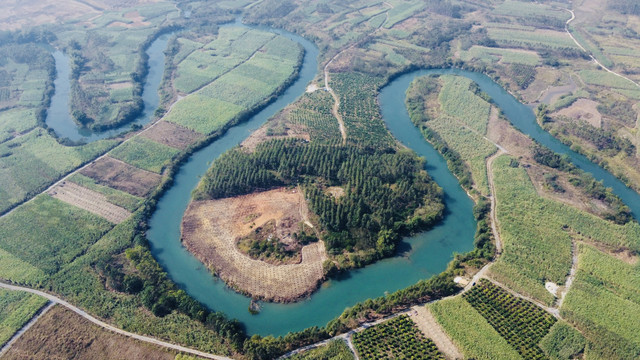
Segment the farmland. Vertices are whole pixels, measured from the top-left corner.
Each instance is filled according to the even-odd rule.
[[[64,203],[47,195],[40,195],[32,201],[22,206],[7,216],[0,218],[0,248],[9,254],[14,259],[29,264],[30,269],[36,269],[27,277],[16,276],[15,269],[10,268],[10,263],[3,263],[0,269],[0,277],[22,284],[37,285],[42,279],[41,274],[52,275],[76,257],[80,255],[111,228],[111,224],[105,220],[88,212]]]
[[[333,105],[333,99],[330,94],[324,91],[317,91],[305,95],[286,116],[287,120],[294,124],[302,124],[308,132],[312,141],[322,143],[335,144],[339,142],[341,136],[338,123],[334,116],[330,113]]]
[[[245,61],[237,60],[233,66],[225,65],[229,70],[220,72],[219,76],[211,78],[203,83],[196,82],[188,88],[193,90],[205,84],[201,89],[179,101],[172,108],[165,120],[178,124],[201,134],[208,135],[222,128],[231,121],[253,110],[276,92],[286,82],[291,78],[296,71],[301,54],[300,49],[289,40],[278,36],[273,38],[273,34],[255,31],[253,38],[264,41],[260,44],[254,45],[254,53],[236,53],[247,50],[243,47],[224,48],[219,50],[229,52],[231,57],[239,57]],[[214,56],[211,61],[216,64],[218,57],[222,58],[222,62],[226,61],[222,56]],[[214,46],[229,45],[227,40]],[[180,76],[180,67],[177,74]],[[257,52],[258,47],[261,51]]]
[[[494,170],[496,195],[499,199],[497,211],[501,235],[504,242],[504,253],[490,271],[496,279],[519,292],[533,297],[550,305],[554,300],[553,296],[544,289],[544,282],[549,281],[563,285],[571,264],[571,242],[576,233],[589,241],[604,244],[615,248],[624,247],[635,249],[639,246],[637,240],[640,236],[640,227],[637,223],[631,222],[624,225],[619,225],[558,202],[538,197],[524,169],[509,166],[510,158],[503,155],[494,162]]]
[[[113,158],[118,159],[141,169],[157,173],[161,173],[164,167],[173,157],[179,153],[179,150],[173,148],[143,137],[138,136],[117,147],[109,153]]]
[[[463,296],[498,332],[512,346],[526,359],[544,359],[544,354],[537,344],[547,333],[556,320],[553,316],[528,301],[517,298],[485,279],[481,279],[479,283]]]
[[[487,47],[474,45],[469,50],[461,52],[460,58],[465,61],[470,61],[477,59],[490,63],[519,64],[534,66],[539,64],[541,60],[537,53],[518,49],[491,48]]]
[[[523,359],[516,350],[508,344],[506,340],[488,323],[486,319],[475,310],[466,300],[461,297],[454,298],[441,301],[429,305],[430,310],[436,319],[451,338],[456,345],[460,348],[466,358],[472,358],[480,360],[490,360],[495,358],[495,354],[500,354],[502,359]]]
[[[316,349],[306,351],[301,354],[294,355],[288,359],[292,360],[350,360],[354,359],[353,355],[344,341],[340,340],[335,340],[326,345]]]
[[[128,193],[114,189],[110,187],[98,184],[95,180],[79,173],[74,173],[68,180],[81,186],[99,193],[105,196],[107,201],[111,203],[124,208],[130,211],[134,211],[141,203],[142,199]]]
[[[601,357],[621,359],[637,357],[640,353],[640,339],[636,330],[639,321],[638,314],[640,307],[640,287],[638,283],[638,271],[637,266],[628,264],[599,251],[590,246],[581,244],[579,250],[578,270],[574,284],[568,294],[560,313],[579,329],[590,342],[588,349]]]
[[[426,77],[415,80],[407,92],[407,103],[413,123],[421,127],[425,127],[437,134],[436,136],[431,135],[429,141],[448,148],[456,153],[469,168],[471,175],[471,180],[477,190],[484,195],[488,194],[488,186],[485,159],[496,151],[496,147],[485,138],[491,107],[488,102],[474,93],[471,87],[472,83],[469,79],[455,76],[441,76],[437,78]],[[463,179],[465,175],[456,173],[464,186],[470,185]]]
[[[5,211],[14,205],[26,199],[35,195],[68,172],[87,162],[115,145],[116,141],[108,140],[95,142],[87,145],[75,147],[69,147],[59,144],[54,138],[41,128],[36,128],[23,136],[0,144],[0,183],[4,186],[0,187],[0,212]]]
[[[444,355],[440,353],[433,342],[429,339],[425,338],[412,321],[406,316],[400,316],[369,328],[353,335],[353,342],[358,352],[359,358],[366,360],[373,359],[403,359],[407,358],[416,359],[444,359]]]
[[[542,340],[539,345],[550,359],[555,360],[574,358],[585,351],[586,340],[580,332],[563,321],[558,321],[550,328],[549,332]]]
[[[23,327],[47,302],[45,298],[29,293],[16,291],[0,290],[0,344],[6,343],[16,331]]]

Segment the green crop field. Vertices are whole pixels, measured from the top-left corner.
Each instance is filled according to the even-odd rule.
[[[574,282],[561,309],[561,315],[580,330],[590,342],[590,347],[596,349],[610,358],[637,358],[640,354],[640,332],[636,331],[640,320],[640,281],[638,281],[640,271],[637,265],[631,265],[601,252],[590,246],[581,243],[579,248],[578,271]],[[611,355],[606,351],[614,351]]]
[[[490,37],[501,45],[508,46],[522,46],[527,47],[560,49],[561,48],[579,49],[570,37],[565,33],[557,31],[544,30],[526,31],[513,29],[493,28],[489,28],[488,33]]]
[[[0,202],[0,212],[1,212],[26,199],[37,194],[63,175],[96,157],[116,144],[116,141],[108,140],[97,141],[90,144],[76,147],[69,147],[61,145],[43,129],[37,128],[23,136],[0,144]]]
[[[542,198],[538,195],[524,169],[511,167],[509,156],[502,156],[494,162],[495,185],[497,200],[497,216],[504,247],[503,256],[491,267],[491,272],[497,280],[519,292],[533,297],[547,304],[551,304],[555,298],[543,287],[546,281],[563,284],[571,266],[571,233],[576,233],[589,240],[617,247],[624,246],[635,250],[640,248],[640,225],[632,221],[624,225],[618,225],[562,203]]]
[[[548,333],[539,344],[547,356],[552,360],[566,360],[578,358],[579,354],[583,353],[586,345],[586,340],[581,333],[563,321],[557,321],[551,328]]]
[[[531,52],[515,49],[491,48],[482,46],[475,45],[466,51],[461,51],[460,56],[463,61],[471,61],[475,59],[490,63],[495,63],[499,62],[509,64],[519,64],[535,66],[539,64],[541,60],[538,54],[534,52]]]
[[[584,70],[579,73],[580,78],[588,84],[593,85],[623,89],[632,90],[638,90],[637,86],[625,79],[610,73],[603,70]]]
[[[111,203],[124,208],[130,211],[134,211],[140,206],[142,199],[128,193],[98,184],[95,180],[79,173],[74,173],[68,180],[89,189],[105,195],[106,199]]]
[[[203,134],[210,134],[220,129],[242,112],[252,109],[275,92],[294,72],[299,60],[300,48],[294,45],[292,41],[279,36],[270,40],[262,46],[262,50],[240,65],[216,79],[196,93],[190,95],[178,102],[165,119]]]
[[[438,322],[453,341],[463,353],[466,358],[480,360],[492,360],[496,359],[496,354],[500,354],[500,359],[507,360],[516,360],[523,359],[518,353],[468,302],[461,297],[456,297],[450,299],[439,301],[429,305],[430,310]]]
[[[353,360],[354,357],[346,343],[341,340],[335,340],[326,345],[318,348],[306,351],[301,354],[297,354],[288,358],[291,360]]]
[[[409,317],[405,315],[403,315],[353,334],[353,341],[359,356],[362,360],[377,359],[445,359],[444,355],[439,352],[433,341],[425,337]]]
[[[191,51],[188,56],[179,62],[177,69],[177,73],[174,83],[177,90],[184,93],[190,93],[209,83],[224,73],[248,59],[274,37],[273,33],[231,27],[221,28],[215,40],[205,45],[200,44],[200,48],[192,49],[200,43],[189,42],[183,43],[187,51]]]
[[[165,165],[176,155],[181,151],[174,148],[161,144],[140,136],[135,137],[112,150],[109,155],[115,158],[123,161],[129,164],[152,172],[161,173]]]
[[[392,27],[396,24],[406,19],[422,9],[426,5],[421,1],[406,1],[392,0],[388,2],[393,5],[393,8],[389,10],[389,17],[387,21],[383,26],[388,29]]]
[[[0,289],[0,345],[6,343],[13,335],[17,331],[23,327],[48,301],[48,300],[40,296],[20,291],[12,291]]]
[[[14,109],[6,111],[0,112],[0,143],[13,138],[14,135],[23,133],[34,128],[37,124],[36,114],[34,109]]]
[[[470,79],[459,76],[442,76],[443,84],[439,97],[440,102],[444,111],[450,115],[457,118],[467,126],[477,132],[482,136],[486,134],[488,121],[491,105],[485,100],[475,94],[470,89],[473,83]]]
[[[541,348],[537,345],[556,321],[554,317],[532,303],[516,297],[485,279],[481,279],[472,289],[463,295],[464,299],[472,305],[496,330],[509,344],[515,348],[524,359],[545,359],[544,353]]]
[[[42,274],[51,275],[82,253],[112,227],[110,223],[97,216],[46,195],[39,195],[32,201],[20,207],[4,217],[0,218],[0,247],[14,263],[20,261],[29,265],[23,274],[29,277],[12,277],[21,274],[11,267],[11,263],[2,262],[0,266],[0,277],[16,282],[31,285],[37,285]]]
[[[568,12],[560,9],[554,8],[552,6],[540,3],[535,3],[520,1],[507,0],[493,9],[492,13],[500,15],[503,15],[519,17],[550,17],[555,18],[564,22],[571,17]]]

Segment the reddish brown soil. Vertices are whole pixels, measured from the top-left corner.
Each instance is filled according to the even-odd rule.
[[[154,125],[140,135],[162,144],[175,148],[184,149],[204,136],[184,127],[165,121],[160,121]]]
[[[124,191],[136,196],[144,197],[160,183],[161,176],[148,171],[142,170],[118,160],[105,156],[80,171],[81,174],[95,179],[98,183],[120,190]]]

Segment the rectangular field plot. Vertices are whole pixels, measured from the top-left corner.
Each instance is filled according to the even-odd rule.
[[[3,344],[11,338],[13,334],[25,325],[48,301],[48,300],[40,296],[22,291],[13,291],[1,289],[0,292],[0,344]]]
[[[486,320],[483,316],[478,313],[466,300],[459,296],[449,299],[439,301],[429,305],[430,310],[436,319],[453,341],[463,353],[467,359],[486,360],[496,360],[496,354],[500,354],[500,360],[519,360],[523,359],[514,348],[510,346]]]
[[[78,167],[113,146],[117,142],[110,140],[97,141],[87,145],[71,147],[61,145],[43,129],[38,128],[21,137],[10,140],[0,145],[0,212],[1,212],[31,196],[34,196],[68,172]]]
[[[375,359],[445,359],[444,355],[440,353],[434,343],[429,339],[425,338],[415,324],[405,314],[354,334],[353,339],[354,344],[358,352],[359,358],[364,360]]]
[[[153,141],[147,138],[137,136],[117,147],[109,153],[115,158],[142,169],[158,173],[162,171],[164,167],[175,155],[179,153],[179,150]]]
[[[181,100],[174,105],[169,113],[165,118],[165,120],[185,127],[201,134],[208,135],[220,129],[243,110],[241,106],[208,97],[195,93]]]
[[[22,261],[40,270],[45,274],[51,275],[80,255],[112,227],[111,223],[89,212],[70,205],[46,195],[39,195],[31,201],[21,206],[11,213],[0,219],[0,248]],[[7,265],[3,263],[0,266],[0,276],[7,279],[4,267]],[[31,279],[23,279],[24,283],[31,284]],[[6,269],[11,272],[15,269]]]
[[[563,32],[548,30],[525,31],[512,29],[507,29],[489,28],[488,31],[490,37],[502,45],[519,47],[518,46],[526,47],[545,48],[567,48],[580,49],[567,34]]]
[[[464,299],[472,305],[493,327],[512,346],[526,359],[539,359],[544,358],[544,354],[537,344],[547,333],[556,320],[553,316],[530,302],[516,297],[485,279],[481,279],[472,289],[463,295]]]
[[[141,134],[141,136],[171,147],[179,149],[184,149],[196,142],[203,137],[203,135],[186,128],[166,121],[159,121]]]
[[[575,280],[568,293],[561,309],[561,315],[578,328],[591,343],[589,347],[598,353],[601,358],[615,358],[626,359],[637,358],[640,353],[640,333],[637,328],[640,323],[640,278],[640,271],[637,265],[633,265],[614,258],[590,246],[581,244],[579,250],[578,269]]]
[[[548,5],[539,3],[535,3],[520,1],[514,1],[508,0],[493,9],[493,14],[521,17],[547,17],[554,18],[563,22],[569,19],[571,16],[569,12],[559,9],[555,9]]]
[[[141,198],[116,189],[98,184],[95,180],[79,173],[75,173],[67,179],[67,180],[80,186],[91,190],[100,194],[110,203],[126,209],[131,212],[136,210],[140,206],[142,202]]]
[[[80,174],[84,175],[96,181],[98,184],[107,186],[140,197],[145,197],[151,190],[157,186],[161,178],[158,174],[140,169],[116,159],[106,156],[94,162],[80,171]]]
[[[132,214],[123,208],[108,202],[105,196],[99,193],[70,182],[65,181],[48,191],[49,195],[64,202],[88,211],[96,215],[100,216],[113,223],[118,224],[128,218]]]
[[[482,46],[474,45],[467,51],[461,51],[461,58],[466,61],[469,61],[475,59],[491,63],[498,62],[508,64],[521,64],[534,66],[540,64],[540,57],[536,52],[517,49],[513,49],[491,48]]]

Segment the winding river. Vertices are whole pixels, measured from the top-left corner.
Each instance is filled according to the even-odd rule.
[[[411,123],[404,103],[406,90],[412,80],[419,76],[434,74],[453,74],[467,77],[477,82],[482,90],[491,96],[507,117],[518,129],[557,152],[567,154],[576,165],[600,179],[628,204],[635,215],[640,214],[640,195],[627,187],[612,175],[562,144],[539,127],[530,108],[520,103],[496,83],[483,74],[454,69],[417,70],[394,79],[382,89],[379,98],[382,114],[387,127],[398,140],[428,160],[426,169],[435,181],[444,189],[447,212],[443,221],[433,229],[403,240],[398,256],[378,262],[365,268],[352,271],[342,279],[328,281],[308,299],[292,304],[264,303],[259,315],[251,315],[248,311],[250,299],[229,289],[184,248],[179,241],[181,218],[190,200],[191,192],[212,162],[224,152],[240,143],[272,116],[303,94],[307,84],[316,76],[318,50],[313,44],[301,37],[284,31],[261,27],[261,29],[278,33],[301,44],[306,52],[298,79],[275,101],[247,121],[233,127],[209,145],[191,155],[176,174],[174,183],[158,201],[157,208],[149,221],[150,227],[147,234],[153,254],[175,282],[192,296],[210,308],[224,313],[243,322],[249,334],[281,335],[313,326],[322,326],[355,303],[406,287],[444,270],[455,252],[471,251],[476,224],[472,216],[473,203],[447,168],[446,162],[432,146],[426,142],[417,128]],[[145,103],[145,114],[139,123],[147,122],[158,103],[156,90],[160,81],[154,82],[155,76],[162,77],[164,62],[163,50],[167,39],[161,37],[153,43],[148,52],[151,60],[150,73],[143,96]],[[50,124],[60,135],[93,141],[110,135],[82,133],[72,121],[61,125]],[[56,81],[56,96],[52,102],[51,117],[59,111],[68,113],[68,91],[65,99],[64,86]],[[64,73],[60,67],[58,79],[65,79]],[[224,26],[246,26],[237,22]]]
[[[77,126],[69,111],[70,101],[70,60],[65,54],[58,50],[52,52],[55,61],[56,71],[56,78],[54,82],[55,91],[45,121],[48,127],[54,130],[58,137],[86,143],[115,136],[130,131],[132,125],[144,125],[153,119],[155,111],[159,104],[159,98],[158,89],[163,77],[165,65],[165,56],[164,52],[171,34],[163,34],[153,41],[146,51],[149,58],[148,66],[149,70],[143,88],[142,98],[144,105],[142,113],[133,121],[112,129],[100,132],[94,132],[89,129]]]

